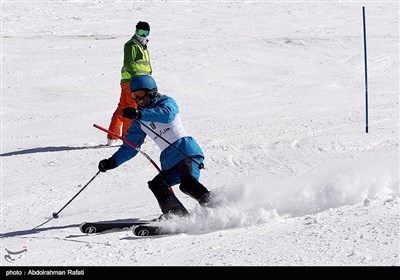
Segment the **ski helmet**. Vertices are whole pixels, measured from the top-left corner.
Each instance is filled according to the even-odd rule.
[[[149,94],[155,95],[158,91],[156,82],[155,81],[151,76],[147,75],[139,75],[141,76],[137,76],[131,80],[130,85],[130,92],[140,90],[144,90]]]

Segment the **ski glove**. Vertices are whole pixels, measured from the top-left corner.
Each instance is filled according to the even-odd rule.
[[[108,158],[110,159],[104,159],[100,161],[98,167],[99,171],[104,172],[108,171],[106,170],[115,169],[113,168],[117,167],[116,161],[112,158]]]
[[[126,107],[128,108],[123,109],[123,114],[122,114],[124,118],[125,118],[132,119],[130,120],[136,119],[140,120],[141,118],[141,112],[138,110],[131,107]]]

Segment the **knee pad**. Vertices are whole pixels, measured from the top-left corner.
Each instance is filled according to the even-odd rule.
[[[157,198],[167,196],[171,191],[169,188],[169,187],[162,178],[161,176],[157,175],[153,180],[148,182],[148,186],[149,188]]]
[[[163,214],[185,215],[189,213],[186,209],[174,194],[167,184],[162,178],[161,176],[156,176],[153,180],[148,182],[148,186],[153,193],[157,200],[161,210]]]
[[[181,183],[179,187],[182,192],[188,195],[197,200],[198,200],[204,196],[208,191],[204,186],[193,177],[189,180],[186,180]]]

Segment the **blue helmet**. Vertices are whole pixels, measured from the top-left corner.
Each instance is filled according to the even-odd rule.
[[[130,83],[130,91],[144,90],[148,93],[151,94],[155,94],[158,92],[157,85],[155,81],[151,76],[147,75],[140,75],[142,76],[137,76],[132,79]]]

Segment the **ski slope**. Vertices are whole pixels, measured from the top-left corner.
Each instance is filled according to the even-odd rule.
[[[399,152],[399,3],[395,1],[303,1],[245,2],[205,1],[185,2],[163,1],[130,2],[116,1],[2,1],[1,56],[1,252],[27,250],[11,262],[1,256],[1,266],[365,266],[396,266],[400,265]],[[107,128],[120,96],[119,78],[123,57],[123,45],[132,35],[138,20],[149,22],[151,27],[149,47],[154,77],[161,93],[172,96],[178,103],[184,127],[198,142],[207,157],[200,181],[218,196],[219,206],[205,210],[174,186],[175,193],[192,214],[190,218],[173,219],[167,227],[184,229],[185,233],[160,237],[138,237],[127,231],[89,236],[79,232],[79,224],[85,221],[143,219],[158,217],[160,210],[147,184],[158,172],[141,154],[120,167],[100,174],[54,219],[34,230],[64,206],[96,173],[99,161],[112,155],[119,147],[106,147],[106,133],[94,128],[93,123]],[[362,5],[366,8],[367,20],[369,108],[369,133],[365,133],[365,90],[362,22]],[[158,163],[159,149],[149,138],[141,148]]]

